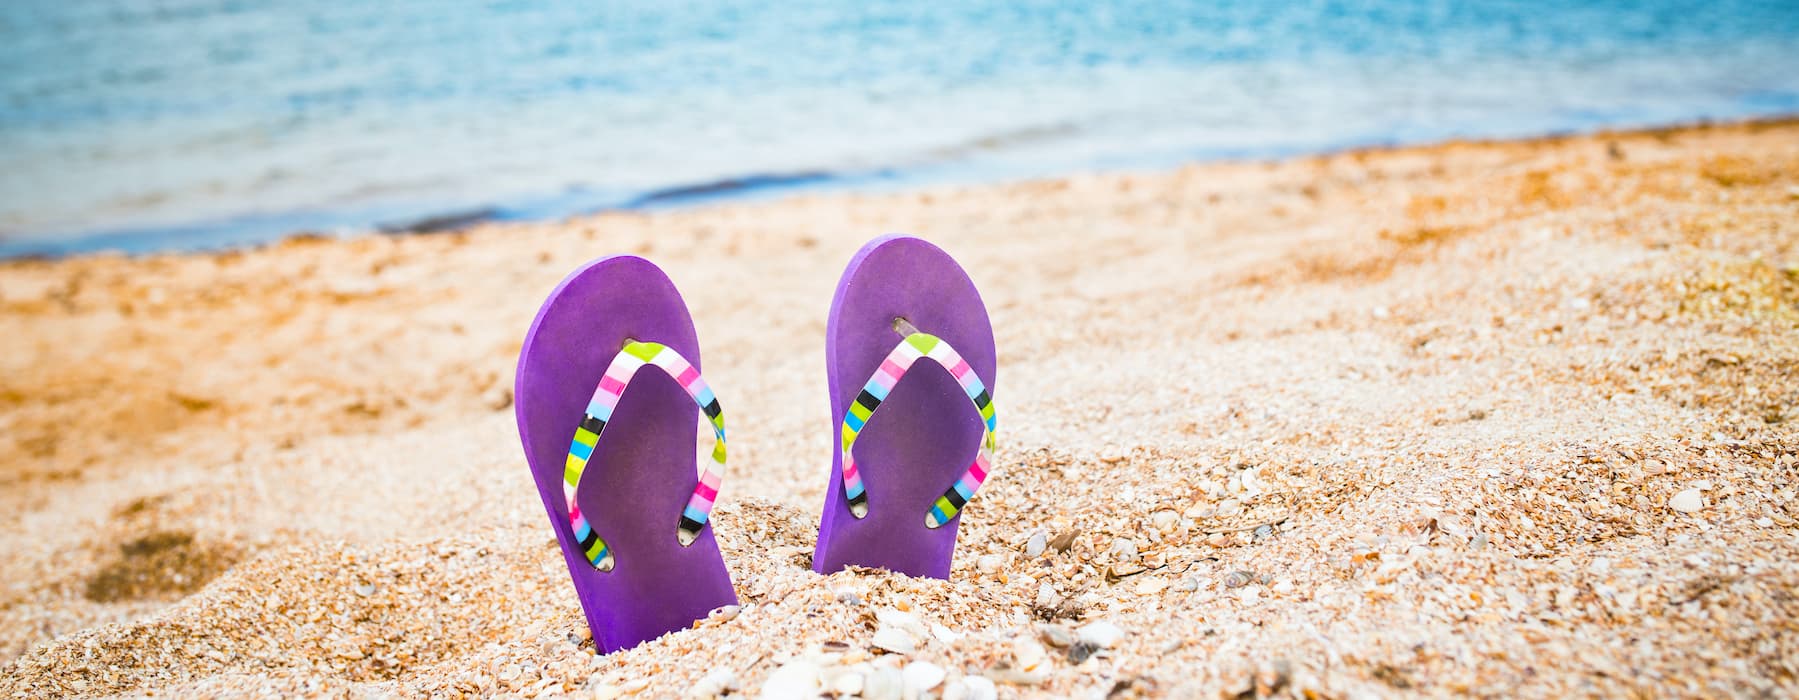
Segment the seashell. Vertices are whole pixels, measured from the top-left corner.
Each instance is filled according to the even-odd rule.
[[[1089,644],[1097,648],[1104,648],[1109,647],[1124,637],[1126,633],[1120,628],[1105,619],[1082,626],[1076,630],[1077,639],[1082,643]]]
[[[873,636],[871,642],[874,647],[893,653],[908,655],[916,652],[916,643],[913,637],[899,628],[883,625]]]
[[[1076,643],[1076,637],[1071,631],[1060,626],[1046,623],[1038,626],[1038,632],[1043,641],[1054,647],[1061,648],[1066,648]]]
[[[1120,561],[1134,562],[1139,559],[1139,549],[1135,542],[1128,538],[1119,537],[1115,539],[1110,550],[1110,552],[1118,557]]]
[[[1013,640],[1012,647],[1014,667],[1026,671],[1034,671],[1047,659],[1047,653],[1043,646],[1034,639],[1027,636],[1019,636]]]
[[[773,671],[765,681],[761,689],[762,696],[769,698],[804,698],[817,697],[821,689],[820,668],[814,663],[804,660],[793,660]]]
[[[968,700],[997,700],[998,696],[997,689],[993,681],[982,676],[965,676],[960,683],[964,686]]]
[[[1227,574],[1224,580],[1224,584],[1226,588],[1240,588],[1247,585],[1253,581],[1255,577],[1253,572],[1242,570],[1236,570]]]
[[[1678,493],[1669,500],[1668,504],[1671,509],[1683,513],[1693,513],[1702,509],[1704,504],[1700,488],[1689,488]]]
[[[909,697],[917,697],[941,684],[946,676],[946,672],[943,668],[928,662],[918,661],[907,665],[902,671],[902,683],[905,694]]]
[[[1243,471],[1239,478],[1246,498],[1252,499],[1265,492],[1265,485],[1260,476],[1261,467],[1253,467]]]

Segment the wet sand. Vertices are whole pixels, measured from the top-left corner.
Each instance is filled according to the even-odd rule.
[[[819,689],[891,698],[909,683],[945,697],[1027,696],[1748,695],[1799,693],[1799,430],[1799,121],[1498,143],[1471,143],[893,194],[820,195],[662,214],[605,214],[558,223],[489,225],[458,233],[290,242],[243,252],[0,263],[0,695],[667,695]],[[744,606],[691,629],[613,656],[595,656],[515,437],[509,394],[520,338],[543,297],[576,264],[615,251],[649,256],[669,272],[692,306],[710,380],[732,412],[732,457],[714,523]],[[1000,346],[998,469],[966,512],[953,578],[944,583],[861,570],[820,577],[807,570],[833,442],[822,357],[825,314],[838,272],[865,239],[890,230],[923,235],[958,257],[984,291]]]

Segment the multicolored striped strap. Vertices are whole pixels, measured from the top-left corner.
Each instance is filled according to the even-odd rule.
[[[960,384],[983,419],[984,433],[980,448],[966,473],[936,501],[926,515],[926,527],[935,529],[953,518],[981,485],[990,471],[995,444],[995,412],[985,386],[968,364],[946,341],[926,333],[914,332],[899,343],[874,373],[850,407],[841,424],[843,488],[852,514],[859,519],[865,517],[868,511],[867,494],[851,450],[858,435],[893,387],[920,358],[931,359],[951,373]]]
[[[644,366],[655,366],[676,380],[697,403],[712,425],[715,436],[712,464],[704,466],[699,476],[699,482],[680,519],[677,536],[683,547],[692,544],[707,521],[717,494],[726,460],[726,439],[721,407],[712,391],[696,369],[675,350],[658,343],[631,341],[617,354],[600,380],[571,443],[564,473],[564,487],[571,527],[587,559],[600,571],[611,571],[615,562],[614,554],[593,529],[577,505],[576,492],[581,476],[598,440],[628,384]]]

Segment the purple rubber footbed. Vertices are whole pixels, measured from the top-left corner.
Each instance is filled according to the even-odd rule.
[[[976,287],[959,265],[942,250],[918,238],[890,235],[868,243],[851,259],[835,294],[829,316],[826,353],[832,416],[829,432],[834,460],[813,563],[816,572],[830,573],[851,565],[882,568],[914,576],[948,578],[961,513],[937,530],[925,527],[925,515],[935,501],[966,471],[977,452],[984,432],[980,416],[952,375],[929,360],[920,360],[895,386],[860,433],[853,448],[868,495],[868,516],[858,520],[849,511],[842,487],[840,429],[843,416],[869,378],[903,337],[893,330],[893,319],[903,316],[923,332],[941,337],[959,352],[992,393],[995,389],[996,352],[991,325]]]
[[[682,298],[664,272],[648,261],[629,255],[597,259],[569,275],[550,295],[531,326],[521,350],[515,388],[515,406],[520,438],[599,652],[624,649],[690,625],[715,608],[738,603],[709,523],[692,546],[682,547],[676,538],[679,518],[698,481],[696,446],[699,408],[674,380],[652,368],[640,372],[620,399],[583,474],[576,500],[596,531],[616,554],[615,569],[599,573],[585,558],[571,531],[561,483],[569,444],[600,378],[628,338],[667,345],[700,369],[701,357],[693,325]]]

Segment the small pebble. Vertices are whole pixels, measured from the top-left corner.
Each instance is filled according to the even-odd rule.
[[[847,590],[837,593],[836,600],[841,603],[852,606],[859,606],[863,604],[863,600],[856,592]]]
[[[741,611],[741,607],[737,605],[727,605],[716,609],[710,612],[708,616],[709,620],[720,623],[732,620],[739,615]]]
[[[1157,530],[1163,533],[1167,533],[1171,531],[1179,519],[1179,514],[1171,510],[1159,510],[1152,514],[1151,518],[1152,524]]]
[[[1253,572],[1242,570],[1236,570],[1227,574],[1224,580],[1224,586],[1227,588],[1240,588],[1245,586],[1252,582],[1255,577]]]
[[[1059,596],[1052,584],[1045,582],[1040,585],[1035,600],[1036,605],[1040,607],[1051,607],[1059,600]]]
[[[1046,549],[1047,545],[1047,537],[1043,532],[1039,531],[1031,536],[1027,542],[1025,548],[1026,555],[1033,558],[1042,555]]]
[[[1072,547],[1075,540],[1079,534],[1078,528],[1072,528],[1059,534],[1049,542],[1050,546],[1059,552],[1066,552]]]
[[[1173,589],[1178,592],[1190,592],[1198,590],[1199,586],[1199,580],[1195,577],[1190,576],[1183,578],[1174,585]]]
[[[992,573],[997,571],[1004,565],[1004,557],[997,554],[988,554],[980,556],[977,562],[977,569],[984,573]]]
[[[364,583],[356,586],[354,590],[357,595],[363,597],[367,597],[371,596],[377,591],[377,587],[371,583]]]

